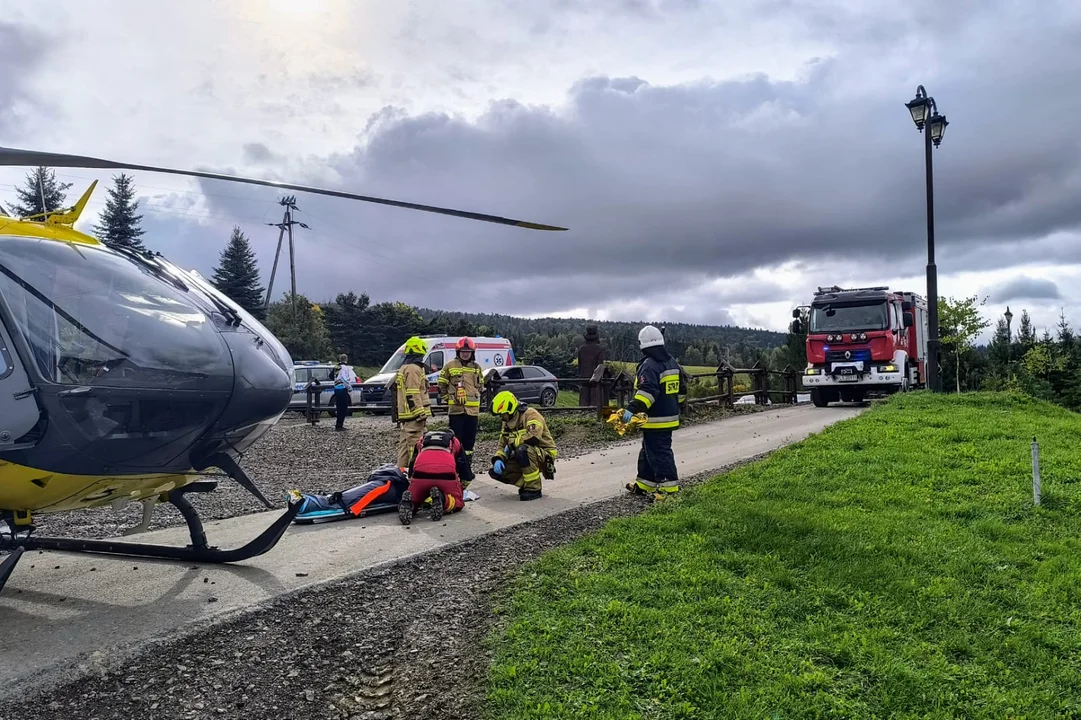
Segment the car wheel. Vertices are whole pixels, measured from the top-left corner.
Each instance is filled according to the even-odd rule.
[[[551,407],[555,406],[557,398],[557,391],[554,389],[549,387],[544,389],[541,394],[540,399],[542,406],[547,407]]]

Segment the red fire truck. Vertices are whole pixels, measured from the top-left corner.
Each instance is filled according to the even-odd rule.
[[[845,289],[835,287],[819,288],[810,306],[795,309],[793,328],[798,335],[806,332],[807,366],[802,376],[803,387],[810,390],[812,402],[818,407],[825,407],[831,402],[862,402],[868,395],[882,395],[924,386],[926,381],[926,361],[928,337],[927,304],[923,297],[912,292],[892,291],[887,287]]]

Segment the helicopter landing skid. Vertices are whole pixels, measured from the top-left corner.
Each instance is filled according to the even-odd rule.
[[[87,539],[28,536],[10,538],[6,543],[13,552],[0,565],[0,591],[2,589],[24,550],[47,550],[150,558],[216,564],[237,562],[261,555],[272,549],[284,534],[303,504],[303,500],[290,499],[286,511],[258,536],[242,547],[225,551],[208,544],[200,516],[185,496],[188,492],[209,492],[216,488],[217,481],[201,481],[170,491],[168,501],[176,506],[186,521],[192,541],[190,545],[184,547]]]

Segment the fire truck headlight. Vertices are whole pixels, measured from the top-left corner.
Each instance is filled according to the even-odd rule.
[[[894,364],[888,364],[880,367],[880,372],[888,372],[892,373],[897,371],[897,366]]]
[[[861,341],[866,341],[867,339],[867,334],[865,333],[859,333],[855,335],[854,334],[854,339]]]
[[[816,375],[820,374],[820,370],[816,368],[808,368],[804,371],[806,375]]]

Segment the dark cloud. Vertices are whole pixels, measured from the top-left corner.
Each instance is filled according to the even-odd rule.
[[[1000,284],[990,289],[986,293],[991,301],[998,304],[1018,300],[1055,300],[1062,299],[1062,295],[1056,283],[1051,280],[1027,277],[1019,277]]]
[[[0,21],[0,135],[10,140],[25,127],[32,109],[41,102],[41,97],[34,87],[34,73],[41,64],[46,55],[49,39],[42,33],[26,26]]]
[[[528,106],[512,100],[497,101],[476,121],[439,113],[410,115],[391,107],[357,124],[357,147],[331,157],[273,161],[249,150],[248,161],[266,163],[266,176],[567,226],[567,233],[543,233],[302,194],[297,198],[310,231],[297,230],[297,272],[301,289],[320,298],[349,289],[433,307],[536,314],[580,307],[633,307],[644,298],[684,317],[723,318],[732,304],[786,300],[785,288],[764,286],[753,291],[738,279],[751,270],[790,261],[855,263],[918,276],[925,260],[925,204],[922,142],[903,105],[923,81],[951,122],[942,146],[934,152],[939,257],[970,260],[984,270],[1003,266],[1019,239],[1041,244],[1043,261],[1074,252],[1045,238],[1081,228],[1081,139],[1076,130],[1081,96],[1069,90],[1081,75],[1081,27],[1067,5],[1043,4],[1033,10],[1003,3],[911,4],[878,18],[869,10],[834,16],[775,1],[760,11],[795,13],[842,44],[841,52],[811,64],[798,81],[776,81],[764,76],[663,87],[638,77],[588,76],[570,87],[565,107]],[[204,182],[213,214],[228,217],[262,215],[274,191]],[[277,229],[250,226],[264,268],[269,270]],[[897,52],[907,51],[925,72],[898,80],[888,69]],[[696,289],[717,278],[732,288],[729,296]],[[225,227],[207,231],[215,249],[229,236]]]

